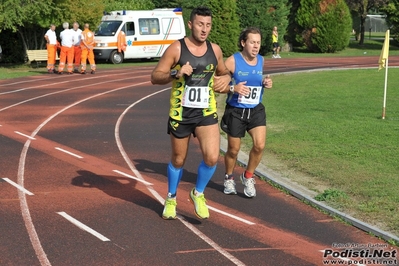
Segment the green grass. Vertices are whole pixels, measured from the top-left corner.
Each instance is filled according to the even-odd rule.
[[[325,200],[332,206],[351,214],[358,218],[399,235],[399,165],[398,161],[399,145],[399,82],[396,78],[399,74],[399,68],[390,68],[388,75],[387,105],[385,121],[381,119],[382,113],[384,78],[385,71],[378,72],[377,69],[357,70],[343,70],[277,75],[273,76],[273,89],[266,91],[264,98],[268,119],[267,145],[264,158],[264,165],[269,166],[267,157],[275,156],[288,167],[311,178],[295,178],[296,181],[320,193],[318,198]],[[243,145],[250,146],[251,140],[246,136]]]
[[[363,45],[359,45],[358,41],[352,40],[350,41],[349,45],[345,50],[334,53],[323,53],[325,54],[307,52],[304,48],[295,48],[293,52],[281,52],[281,56],[284,58],[289,58],[312,57],[329,57],[346,56],[344,57],[351,56],[379,56],[381,52],[384,40],[380,38],[381,39],[371,39],[371,40],[366,37]],[[399,55],[399,48],[397,45],[397,43],[391,40],[390,43],[390,50],[389,54],[392,56]]]
[[[39,71],[35,71],[31,68],[23,65],[19,65],[10,67],[4,66],[0,66],[0,75],[1,79],[9,79],[21,77],[36,75],[41,74]]]

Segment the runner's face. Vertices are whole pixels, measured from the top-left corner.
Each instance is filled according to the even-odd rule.
[[[210,32],[212,24],[212,20],[211,16],[201,16],[195,15],[193,22],[189,21],[189,27],[192,33],[192,36],[196,41],[201,42],[205,42]]]
[[[252,57],[256,57],[256,56],[259,52],[261,45],[261,38],[260,34],[249,33],[246,42],[242,42],[243,48],[244,46],[243,50],[248,56]]]

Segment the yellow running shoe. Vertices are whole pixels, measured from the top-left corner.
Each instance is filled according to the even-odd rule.
[[[162,218],[166,220],[176,219],[176,209],[177,203],[175,198],[166,198],[164,206],[163,215],[162,213]]]
[[[209,217],[209,212],[208,208],[206,204],[206,200],[203,193],[197,196],[194,194],[195,188],[193,188],[190,193],[190,200],[193,202],[194,206],[194,211],[198,218],[204,219],[208,219]]]

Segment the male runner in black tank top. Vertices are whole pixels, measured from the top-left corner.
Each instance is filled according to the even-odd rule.
[[[167,169],[168,185],[168,193],[164,206],[162,217],[166,219],[176,219],[176,194],[178,185],[181,178],[191,135],[198,138],[203,158],[199,166],[196,185],[190,192],[190,199],[193,203],[195,214],[202,219],[209,219],[209,212],[203,192],[214,173],[219,155],[219,145],[220,137],[216,109],[215,92],[224,93],[229,92],[230,73],[224,64],[222,51],[218,45],[207,41],[212,25],[212,13],[207,7],[199,7],[192,10],[188,24],[191,31],[191,35],[170,45],[151,74],[151,80],[152,84],[167,84],[173,81],[170,99],[170,106],[168,126],[168,133],[171,139],[172,157]]]

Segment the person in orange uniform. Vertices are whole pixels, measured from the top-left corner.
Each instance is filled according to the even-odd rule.
[[[118,52],[121,53],[122,51],[126,51],[127,44],[126,39],[126,35],[124,31],[120,31],[118,35],[118,39],[117,43],[118,47]]]
[[[74,48],[74,72],[78,73],[81,63],[81,52],[82,54],[81,45],[81,37],[82,31],[79,27],[78,21],[73,23],[73,28],[72,30],[74,34],[74,40],[73,44]]]
[[[48,73],[52,74],[53,73],[55,72],[56,52],[57,52],[57,42],[56,31],[55,33],[56,26],[53,24],[51,24],[49,29],[44,36],[45,39],[47,43],[46,45],[48,54],[47,67]]]
[[[94,33],[89,29],[89,25],[87,22],[84,26],[84,31],[82,32],[81,39],[81,47],[82,51],[81,60],[81,72],[82,74],[86,74],[86,68],[87,58],[89,62],[91,69],[91,74],[95,74],[96,68],[94,57],[94,53],[93,50],[95,42],[94,41]]]
[[[60,61],[58,71],[59,74],[63,74],[63,72],[65,65],[66,60],[67,62],[67,68],[68,74],[73,74],[73,66],[74,50],[73,46],[74,38],[73,30],[69,28],[69,23],[64,21],[63,26],[64,30],[60,33],[61,43],[61,50]]]

